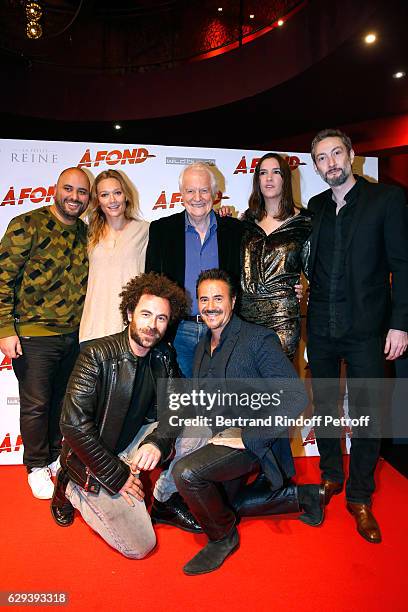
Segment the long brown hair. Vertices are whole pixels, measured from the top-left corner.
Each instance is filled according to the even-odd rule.
[[[88,248],[93,249],[102,238],[105,229],[106,221],[106,217],[100,206],[97,193],[97,187],[102,180],[109,179],[116,179],[120,184],[125,197],[126,204],[124,214],[126,219],[138,218],[137,212],[137,208],[129,181],[125,175],[115,170],[107,170],[102,172],[96,177],[91,190],[89,213],[88,244]]]
[[[253,178],[252,192],[249,199],[249,209],[247,217],[260,221],[267,215],[264,197],[260,189],[260,172],[261,166],[264,160],[272,158],[278,161],[283,182],[282,189],[282,196],[279,206],[278,215],[274,218],[283,221],[294,215],[295,209],[295,205],[293,199],[291,176],[291,171],[288,163],[286,159],[277,153],[270,152],[261,157],[256,166]]]

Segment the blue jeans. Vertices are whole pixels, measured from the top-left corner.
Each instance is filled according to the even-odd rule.
[[[197,323],[194,321],[188,321],[182,320],[178,326],[176,336],[173,344],[177,354],[177,358],[179,366],[183,374],[187,378],[191,378],[193,369],[193,360],[196,347],[202,336],[206,333],[207,329],[206,325],[203,323]]]

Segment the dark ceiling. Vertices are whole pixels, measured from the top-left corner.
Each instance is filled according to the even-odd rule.
[[[215,147],[268,148],[276,141],[322,128],[408,113],[408,77],[397,80],[391,76],[398,70],[408,71],[407,2],[397,0],[351,3],[344,0],[299,2],[178,1],[144,2],[40,2],[48,9],[43,21],[44,41],[27,41],[22,34],[25,18],[21,2],[1,2],[0,67],[3,85],[0,107],[1,137],[112,142],[131,142]],[[216,58],[193,62],[187,59],[265,27],[294,8],[298,9],[282,28],[276,28],[250,43]],[[96,117],[110,120],[92,121],[92,112],[84,110],[86,99],[94,100]],[[362,40],[368,31],[376,32],[377,42],[369,47]],[[178,112],[176,97],[183,101],[182,109],[195,108],[195,112]],[[201,74],[206,75],[199,84],[187,80]],[[223,5],[222,30],[216,8]],[[123,127],[120,132],[113,130],[113,121],[119,121]],[[140,87],[134,83],[153,83],[152,87]],[[79,13],[69,27],[70,21],[79,7]],[[304,57],[305,43],[308,47],[307,63]],[[77,109],[71,101],[81,99]],[[252,10],[256,20],[247,20]],[[225,70],[225,81],[219,76]]]

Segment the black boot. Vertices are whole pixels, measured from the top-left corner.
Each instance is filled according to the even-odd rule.
[[[257,479],[252,483],[242,488],[235,497],[232,504],[235,511],[238,516],[259,516],[280,514],[295,513],[299,512],[299,506],[296,485],[292,484],[277,490],[273,490],[268,480],[264,477]]]
[[[74,508],[65,495],[65,489],[70,479],[62,467],[57,472],[54,492],[51,503],[51,513],[56,523],[63,528],[72,525],[74,518]]]
[[[215,570],[219,568],[229,555],[233,553],[239,546],[239,536],[235,525],[227,536],[217,541],[209,541],[207,545],[184,566],[183,570],[186,575],[197,575],[207,573]]]
[[[159,523],[172,525],[193,533],[202,533],[202,529],[188,508],[180,494],[176,492],[165,502],[160,502],[154,497],[151,512],[151,518],[153,523]]]
[[[325,499],[325,491],[323,485],[312,485],[298,485],[298,492],[299,504],[303,513],[298,519],[311,526],[318,526],[324,521]]]

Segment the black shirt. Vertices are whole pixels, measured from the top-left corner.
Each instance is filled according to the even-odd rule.
[[[132,441],[142,426],[147,423],[153,422],[157,419],[154,408],[154,403],[156,391],[149,366],[149,354],[144,357],[137,357],[137,369],[131,401],[115,450],[115,454],[122,452]],[[141,408],[139,401],[139,397],[143,397],[143,405]]]
[[[200,366],[198,376],[200,379],[209,378],[224,378],[225,374],[225,368],[222,353],[222,348],[229,334],[231,326],[231,318],[230,320],[221,333],[220,341],[218,345],[211,354],[211,330],[207,331],[203,356]]]
[[[356,183],[345,196],[346,203],[336,215],[336,203],[332,198],[332,192],[328,192],[327,201],[324,208],[320,229],[316,254],[316,262],[310,288],[309,313],[309,330],[314,334],[339,338],[345,335],[351,327],[352,323],[347,301],[348,301],[345,270],[346,251],[345,247],[351,231],[360,187],[360,179],[356,176]]]

